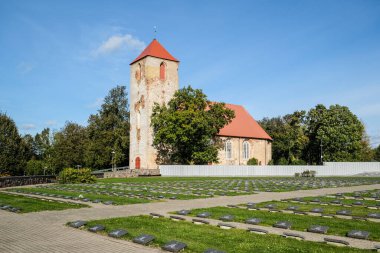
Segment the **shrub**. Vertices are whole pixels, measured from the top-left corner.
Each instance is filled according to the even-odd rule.
[[[0,177],[7,177],[11,176],[9,173],[5,172],[0,172]]]
[[[288,160],[286,158],[282,157],[278,160],[278,165],[288,165]]]
[[[292,161],[291,164],[292,165],[307,165],[306,161],[300,159],[296,159]]]
[[[258,165],[258,160],[255,158],[251,158],[247,161],[247,165]]]
[[[300,173],[296,173],[293,175],[297,178],[301,176],[301,174]]]
[[[310,170],[305,170],[307,171],[303,171],[301,174],[302,177],[315,177],[316,173],[316,171]]]
[[[58,182],[63,184],[68,183],[93,183],[96,181],[96,177],[93,175],[91,175],[91,169],[87,168],[76,169],[70,168],[66,168],[60,172],[58,180],[60,181]]]
[[[44,161],[38,160],[33,159],[27,162],[26,175],[42,175],[44,171],[45,165]]]

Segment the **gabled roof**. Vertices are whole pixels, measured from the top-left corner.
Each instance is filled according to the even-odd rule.
[[[230,104],[226,104],[226,107],[234,111],[235,113],[235,118],[227,125],[219,131],[218,135],[221,136],[248,138],[262,139],[273,140],[265,131],[255,120],[245,109],[243,106]]]
[[[130,63],[130,65],[138,61],[147,56],[150,56],[163,59],[179,62],[179,61],[170,54],[156,39],[153,39],[153,40],[144,50],[135,60]]]

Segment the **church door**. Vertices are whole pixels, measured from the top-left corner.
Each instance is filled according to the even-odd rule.
[[[135,162],[135,169],[140,169],[140,165],[141,167],[140,162],[140,157],[136,157]]]

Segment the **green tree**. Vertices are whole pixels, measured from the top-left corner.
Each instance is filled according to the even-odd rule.
[[[129,133],[130,129],[129,118],[130,113],[129,112],[127,94],[125,86],[117,86],[109,91],[109,93],[105,98],[100,110],[96,114],[89,117],[87,130],[89,142],[86,148],[86,153],[85,158],[87,166],[94,168],[102,169],[111,167],[112,161],[112,152],[114,152],[114,161],[117,166],[127,166],[129,163]]]
[[[304,152],[306,146],[308,142],[308,138],[305,134],[305,111],[297,111],[291,114],[288,114],[282,117],[269,118],[265,118],[259,122],[260,124],[273,139],[272,150],[272,159],[274,160],[274,164],[306,164],[303,160]]]
[[[69,167],[74,167],[77,165],[84,165],[84,157],[85,149],[87,141],[86,128],[83,127],[75,123],[67,122],[62,130],[54,134],[54,144],[51,149],[51,159],[52,165],[54,169],[53,173],[58,172],[64,168]]]
[[[234,112],[226,107],[224,103],[210,103],[207,99],[206,95],[199,89],[194,89],[189,86],[177,91],[167,105],[162,105],[156,104],[154,107],[151,122],[153,128],[154,136],[153,146],[157,149],[158,153],[157,160],[159,164],[205,164],[218,161],[218,150],[221,146],[221,140],[217,137],[217,133],[234,118]]]
[[[380,144],[378,147],[374,149],[374,152],[373,150],[374,155],[373,159],[379,162],[380,162]]]
[[[357,117],[350,111],[348,107],[337,105],[333,105],[327,108],[323,105],[318,105],[307,113],[307,135],[310,141],[307,150],[307,157],[310,163],[320,163],[321,159],[321,152],[323,152],[323,161],[359,161],[362,159],[361,154],[363,146],[362,142],[364,137],[364,126]]]
[[[26,166],[27,154],[28,154],[27,147],[23,140],[19,134],[15,122],[8,116],[0,112],[0,174],[21,175],[23,174]]]

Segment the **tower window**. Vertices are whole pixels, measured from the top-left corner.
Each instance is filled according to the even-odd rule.
[[[166,66],[164,62],[163,61],[160,65],[160,80],[165,80],[166,78]]]
[[[249,160],[249,150],[250,148],[249,143],[248,141],[244,141],[243,144],[243,159],[247,160],[248,158]]]
[[[141,64],[139,63],[137,67],[137,69],[135,73],[135,77],[137,81],[141,80]]]
[[[227,142],[226,140],[225,147],[225,151],[226,159],[232,159],[232,143],[229,139]]]

